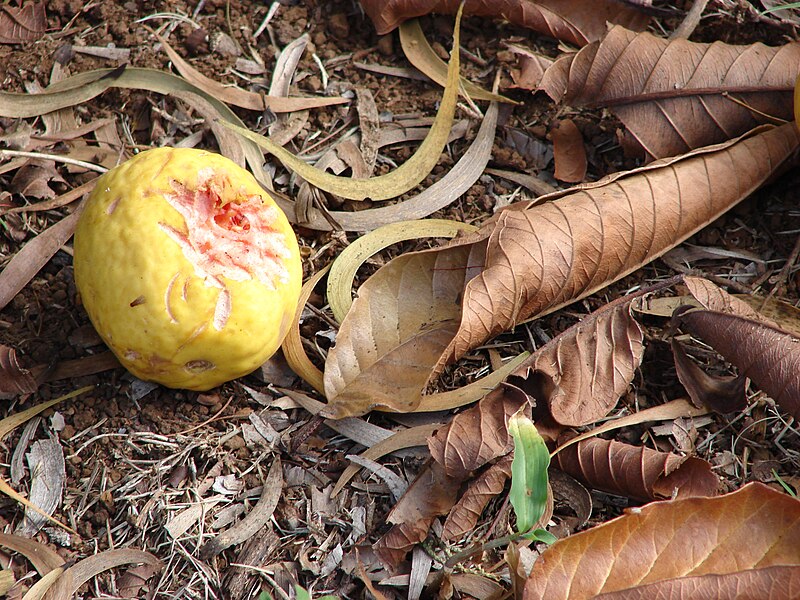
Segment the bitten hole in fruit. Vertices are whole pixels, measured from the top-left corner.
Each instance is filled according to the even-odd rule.
[[[205,372],[215,368],[215,364],[209,361],[203,360],[193,360],[185,363],[184,368],[187,371],[193,374],[197,374]]]
[[[250,231],[250,224],[246,215],[241,212],[239,205],[231,202],[217,208],[213,218],[216,224],[225,229],[232,230],[238,230],[244,232]]]
[[[175,180],[171,183],[174,193],[163,196],[185,220],[185,231],[164,222],[158,224],[181,248],[185,257],[194,265],[197,275],[203,278],[207,285],[215,285],[215,281],[223,278],[234,281],[258,280],[271,289],[288,280],[289,274],[283,262],[291,256],[291,252],[282,233],[275,230],[275,222],[279,209],[266,203],[259,194],[249,194],[245,188],[237,185],[226,172],[203,168],[198,174],[198,184],[193,190]]]

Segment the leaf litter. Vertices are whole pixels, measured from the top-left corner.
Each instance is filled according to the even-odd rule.
[[[557,496],[550,528],[569,533],[574,527],[594,526],[653,498],[737,490],[749,479],[790,485],[796,441],[790,351],[758,364],[760,350],[726,346],[719,331],[730,331],[732,339],[758,340],[757,349],[792,340],[791,311],[772,313],[772,325],[751,311],[775,304],[756,298],[749,314],[732,305],[705,279],[684,280],[705,307],[677,313],[671,326],[665,318],[638,311],[638,300],[670,293],[662,263],[640,268],[661,250],[646,253],[629,264],[638,271],[608,269],[522,293],[539,303],[538,308],[514,307],[502,323],[485,323],[489,334],[480,333],[453,355],[463,359],[409,394],[401,380],[394,393],[383,392],[378,402],[411,413],[331,420],[322,399],[332,340],[344,342],[323,290],[311,283],[298,313],[294,353],[305,356],[307,378],[317,393],[303,387],[281,391],[267,380],[246,381],[255,396],[238,383],[202,396],[150,389],[147,397],[133,391],[139,385],[118,371],[95,342],[65,342],[55,354],[36,341],[52,337],[66,305],[71,320],[82,321],[70,292],[52,298],[69,281],[69,221],[51,241],[35,244],[6,276],[11,255],[19,257],[20,239],[38,241],[38,235],[64,216],[66,207],[83,194],[69,193],[88,183],[78,163],[55,162],[48,187],[60,196],[42,203],[18,193],[0,196],[0,215],[10,209],[24,220],[12,222],[2,246],[3,275],[15,282],[4,306],[0,341],[31,367],[29,375],[8,362],[13,382],[8,412],[18,414],[31,399],[14,391],[44,396],[40,400],[91,382],[102,386],[75,403],[56,410],[35,443],[58,438],[66,462],[65,502],[54,511],[81,534],[68,540],[48,527],[39,535],[79,549],[85,557],[84,539],[101,539],[100,554],[79,569],[57,562],[33,592],[54,585],[57,598],[68,596],[102,569],[127,562],[139,564],[117,580],[101,574],[91,585],[123,596],[171,595],[179,585],[219,598],[225,588],[236,598],[291,594],[296,582],[312,588],[315,597],[326,593],[348,596],[360,589],[357,579],[374,578],[385,596],[408,584],[410,592],[457,590],[472,597],[500,594],[511,578],[501,554],[491,549],[449,564],[447,555],[513,530],[513,518],[502,503],[507,491],[510,439],[506,420],[522,406],[553,449],[560,438],[579,440],[554,454],[552,470],[562,460],[578,457],[572,474],[591,490],[594,512],[587,514],[586,501],[571,500],[579,508],[566,514]],[[407,147],[387,147],[389,111],[436,110],[418,91],[441,95],[441,90],[408,81],[415,93],[391,99],[399,85],[391,76],[367,75],[360,82],[374,97],[356,119],[354,109],[335,103],[355,96],[344,80],[355,75],[346,55],[335,51],[351,51],[353,65],[364,57],[403,64],[398,41],[384,38],[372,54],[357,54],[368,42],[336,6],[312,15],[305,7],[276,6],[257,40],[238,29],[242,46],[266,52],[266,69],[230,77],[212,47],[188,45],[187,34],[214,21],[199,7],[193,16],[160,16],[159,35],[170,45],[172,62],[182,76],[166,72],[163,57],[129,42],[133,67],[110,70],[111,54],[85,59],[76,77],[52,73],[51,86],[34,99],[46,108],[65,111],[63,125],[46,114],[40,126],[57,140],[36,140],[35,151],[107,166],[125,157],[134,145],[147,146],[158,141],[216,147],[245,162],[298,222],[309,275],[317,275],[358,235],[382,225],[435,215],[483,227],[477,235],[488,248],[477,252],[468,237],[451,241],[447,251],[459,260],[433,266],[443,303],[430,313],[425,303],[436,299],[415,294],[416,288],[396,287],[417,312],[440,320],[404,322],[405,334],[416,340],[405,350],[410,367],[420,367],[417,381],[424,383],[460,326],[465,289],[490,266],[489,242],[506,215],[562,203],[571,194],[592,197],[599,207],[611,202],[609,191],[640,175],[645,188],[667,187],[612,146],[615,125],[583,108],[569,113],[584,141],[591,173],[634,172],[533,201],[509,184],[528,186],[535,194],[555,182],[548,158],[529,172],[509,171],[491,152],[496,133],[510,126],[546,147],[546,129],[532,119],[535,101],[502,79],[498,93],[522,104],[504,109],[490,103],[480,124],[463,118],[466,142],[450,134],[433,175],[423,174],[422,192],[376,208],[370,199],[359,207],[322,194],[306,208],[292,202],[294,180],[255,145],[230,133],[220,122],[244,123],[262,132],[271,115],[262,111],[269,78],[252,85],[259,73],[267,74],[277,51],[308,34],[304,50],[283,82],[288,98],[303,96],[316,108],[297,118],[286,112],[291,151],[306,156],[309,146],[332,152],[355,178],[364,164],[380,175],[414,154]],[[785,214],[793,214],[777,201],[757,220],[746,206],[716,220],[726,207],[699,210],[707,196],[671,208],[659,201],[651,216],[681,212],[699,217],[670,231],[668,246],[696,234],[700,244],[747,251],[759,260],[736,290],[757,290],[791,300],[795,290],[785,248]],[[740,364],[753,379],[749,388],[741,375],[735,385],[750,401],[739,413],[697,418],[708,411],[681,400],[687,393],[657,353],[679,342],[713,380],[737,380],[729,365]],[[579,3],[537,2],[527,16],[518,11],[522,3],[505,2],[515,23],[581,46],[606,43],[605,20]],[[753,149],[731,172],[752,180],[730,191],[731,205],[775,173],[794,146],[788,127],[652,165],[677,174],[683,161],[706,160],[739,144],[784,135],[784,149],[764,160],[769,153]],[[469,79],[486,86],[487,76],[502,63],[507,26],[493,24],[496,42],[473,46],[472,39],[485,36],[486,18],[465,19],[461,60]],[[671,579],[642,586],[643,594],[661,590],[648,586],[792,585],[791,566],[756,566],[750,571],[705,575],[672,572]],[[365,275],[407,248],[422,249],[433,243],[414,241],[375,256],[356,276],[356,303],[369,293]],[[450,21],[423,18],[416,26],[430,42],[435,56],[450,42]],[[111,132],[84,122],[90,116],[74,105],[78,100],[113,116]],[[649,19],[637,8],[609,3],[626,26]],[[241,91],[252,102],[252,113],[232,113],[226,103]],[[281,473],[267,504],[258,502],[266,473]],[[166,525],[197,505],[176,538],[166,538]],[[680,191],[711,185],[718,181],[690,175],[678,180]],[[386,482],[410,481],[412,485],[388,513],[393,504]],[[0,106],[8,115],[33,96],[2,96]],[[473,408],[460,411],[455,419],[447,412],[505,382]],[[708,275],[718,282],[726,261],[745,260],[741,251],[719,260]],[[509,565],[516,551],[530,565],[542,548],[509,550]],[[489,3],[467,2],[466,15],[487,15]],[[538,220],[530,220],[537,242],[553,236]],[[213,497],[215,480],[233,483],[235,492]],[[263,438],[244,431],[255,423],[273,440],[264,446]],[[350,278],[338,279],[339,295],[351,298]],[[231,2],[231,14],[241,25],[245,12],[241,3]],[[361,414],[377,397],[364,386],[365,403],[351,414]],[[347,464],[347,457],[366,454],[357,460],[379,476]],[[405,145],[420,134],[403,129],[396,142]],[[520,591],[528,573],[519,565],[513,567]],[[22,510],[3,513],[14,526],[22,522]],[[572,232],[573,239],[597,240],[585,228]],[[198,563],[200,547],[212,548],[215,557]],[[595,153],[598,139],[611,140],[612,149]],[[0,174],[9,183],[24,161]],[[230,22],[216,21],[218,30],[233,34]],[[545,118],[554,123],[566,115],[556,109]],[[687,332],[716,348],[690,343]],[[485,296],[493,302],[503,300],[493,288]],[[121,34],[120,24],[108,20],[114,36]],[[591,273],[591,261],[571,265]],[[491,209],[513,202],[493,218]],[[372,373],[379,379],[386,375],[380,364]],[[520,247],[531,250],[530,238],[521,238]],[[356,552],[367,563],[353,568]],[[392,308],[391,293],[378,306]],[[787,395],[769,386],[788,384]],[[374,543],[383,564],[366,547]],[[665,423],[656,435],[651,420]],[[525,263],[514,254],[511,269]],[[31,493],[27,477],[22,480],[25,494]],[[125,554],[109,547],[132,546]],[[474,382],[477,396],[464,392]],[[689,443],[677,434],[685,426]],[[170,97],[142,93],[147,88]]]

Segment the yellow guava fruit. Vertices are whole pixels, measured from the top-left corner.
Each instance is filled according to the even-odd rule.
[[[74,238],[74,271],[76,284],[87,312],[96,330],[121,362],[135,376],[171,387],[203,391],[251,372],[277,351],[293,318],[301,289],[302,267],[296,236],[282,211],[252,175],[228,159],[211,152],[193,149],[159,148],[143,152],[100,177],[78,222]]]

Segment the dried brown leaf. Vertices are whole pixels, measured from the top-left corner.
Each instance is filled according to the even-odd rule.
[[[0,273],[0,309],[4,308],[28,283],[73,234],[77,220],[83,208],[82,203],[74,212],[38,235],[19,250]]]
[[[153,555],[145,551],[128,548],[121,548],[104,551],[79,561],[65,571],[65,577],[59,579],[52,587],[50,593],[50,598],[72,598],[80,587],[97,575],[107,570],[127,564],[135,564],[152,565],[159,570],[163,568],[163,563]]]
[[[717,42],[706,44],[680,39],[666,40],[647,33],[636,33],[621,27],[613,27],[601,41],[592,43],[575,54],[562,57],[545,73],[540,87],[555,100],[572,106],[609,107],[625,125],[628,132],[650,157],[658,158],[676,155],[738,136],[760,124],[792,119],[793,111],[792,93],[800,62],[800,42],[770,48],[760,43],[745,46],[738,46]]]
[[[631,302],[627,301],[598,310],[552,340],[531,357],[526,376],[530,384],[523,388],[539,400],[547,402],[552,417],[559,424],[569,426],[582,426],[593,422],[607,415],[616,404],[620,396],[627,390],[642,359],[644,349],[642,328],[631,314]]]
[[[506,47],[516,56],[516,66],[511,69],[509,73],[513,82],[509,87],[514,88],[518,88],[532,91],[538,89],[542,78],[547,69],[553,64],[553,59],[544,55],[533,52],[526,48],[512,44],[506,44]]]
[[[632,29],[643,29],[648,21],[648,17],[634,8],[609,0],[503,0],[499,1],[479,0],[466,0],[464,10],[465,16],[492,17],[505,20],[567,42],[582,46],[591,41],[600,38],[606,32],[606,21],[626,26]],[[434,2],[423,0],[361,0],[364,10],[372,20],[379,34],[388,33],[405,20],[431,13],[455,14],[462,0],[438,0]]]
[[[705,406],[719,413],[728,413],[742,411],[748,403],[746,392],[746,377],[742,375],[737,377],[725,376],[712,376],[701,369],[695,362],[690,359],[681,343],[673,338],[671,345],[678,379],[687,391],[695,406]]]
[[[10,399],[22,394],[28,394],[34,392],[38,388],[38,384],[29,370],[20,367],[16,355],[15,349],[4,345],[0,345],[0,399]]]
[[[511,464],[513,457],[510,453],[492,465],[472,481],[449,513],[444,523],[441,538],[447,541],[452,541],[461,539],[475,528],[484,509],[491,500],[502,493],[506,482],[511,476]]]
[[[760,388],[772,397],[785,410],[795,418],[800,418],[800,379],[797,375],[800,370],[800,338],[775,327],[737,315],[706,310],[695,310],[682,313],[675,317],[676,323],[684,330],[701,339],[710,345],[729,361],[738,367],[742,375],[748,377]]]
[[[512,439],[507,428],[508,419],[522,406],[529,401],[529,396],[517,388],[507,384],[492,391],[474,406],[458,414],[432,437],[428,441],[429,450],[434,459],[453,477],[465,479],[474,471],[493,459],[507,454],[512,449]]]
[[[630,590],[661,582],[684,594],[622,595],[618,598],[713,598],[738,597],[739,587],[733,595],[718,592],[749,581],[763,584],[763,593],[743,596],[749,598],[789,599],[797,596],[798,577],[796,573],[800,560],[800,548],[795,541],[800,538],[800,501],[754,482],[735,492],[715,498],[693,498],[652,503],[597,527],[559,541],[546,550],[534,565],[523,594],[524,600],[547,599],[585,600],[603,594]],[[786,586],[773,587],[766,579],[774,573]],[[771,567],[793,568],[795,572],[790,574],[767,571]],[[687,577],[696,578],[682,587],[679,580]]]
[[[481,230],[433,250],[398,256],[365,281],[338,333],[337,340],[326,361],[325,390],[330,403],[327,415],[348,416],[362,414],[378,405],[393,410],[412,410],[421,402],[422,392],[443,367],[493,336],[530,317],[545,314],[587,296],[654,259],[705,226],[761,185],[793,154],[799,139],[793,123],[747,136],[733,142],[707,148],[547,197],[551,201],[514,204],[496,214]],[[431,362],[444,343],[446,348]]]
[[[553,127],[552,136],[555,169],[554,174],[556,179],[570,183],[579,183],[585,179],[587,168],[587,159],[582,134],[572,119],[562,119]]]
[[[394,525],[373,547],[384,564],[395,566],[414,545],[423,541],[433,520],[438,516],[447,514],[455,502],[461,481],[455,478],[449,477],[437,463],[429,461],[423,468],[406,492],[392,509],[386,519]]]
[[[31,475],[30,490],[28,496],[29,501],[39,509],[48,515],[52,515],[61,502],[62,494],[66,484],[66,466],[62,447],[58,439],[50,438],[36,441],[27,455],[28,469]],[[48,522],[48,518],[26,506],[24,518],[16,529],[15,533],[24,537],[32,537]]]
[[[54,550],[47,546],[39,542],[11,534],[0,533],[0,545],[20,553],[28,559],[39,574],[43,575],[61,566],[65,563],[64,559]]]
[[[634,446],[620,442],[595,438],[591,438],[565,448],[554,457],[555,466],[591,487],[643,501],[672,496],[674,490],[677,497],[706,496],[717,494],[720,480],[711,470],[710,464],[702,459],[657,451],[641,446]]]
[[[11,44],[38,40],[45,32],[47,27],[46,2],[21,2],[19,7],[6,4],[0,7],[0,44]]]
[[[665,598],[684,598],[703,599],[736,598],[736,600],[789,600],[800,596],[800,566],[792,565],[749,569],[722,575],[714,574],[707,574],[669,579],[620,591],[606,593],[595,596],[595,600],[651,600]]]

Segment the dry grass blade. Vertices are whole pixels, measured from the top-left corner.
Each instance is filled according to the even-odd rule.
[[[15,535],[0,533],[0,545],[20,553],[28,559],[39,574],[43,575],[63,565],[65,561],[58,553],[42,543]]]
[[[453,390],[424,395],[420,403],[412,412],[433,412],[452,409],[465,406],[481,399],[494,389],[520,368],[529,358],[530,352],[523,352],[510,360],[499,368],[469,384]]]
[[[281,347],[285,358],[291,369],[319,393],[324,394],[324,386],[323,373],[311,361],[304,350],[299,328],[301,316],[307,302],[316,285],[326,274],[331,266],[327,265],[311,277],[303,284],[293,322],[288,331]]]
[[[363,452],[360,456],[367,459],[376,460],[390,453],[401,449],[425,445],[428,439],[443,423],[434,423],[432,424],[422,425],[402,430],[394,433],[389,437],[375,444]],[[336,484],[331,495],[336,496],[362,467],[355,465],[350,465],[343,472]]]
[[[674,156],[693,149],[720,142],[743,134],[759,124],[791,120],[793,115],[792,93],[800,61],[800,44],[793,43],[778,47],[769,47],[760,43],[747,46],[737,46],[716,42],[712,44],[697,43],[682,39],[666,40],[647,33],[636,33],[616,26],[599,42],[595,42],[575,54],[558,59],[541,80],[541,88],[556,100],[572,106],[608,106],[626,126],[629,133],[652,158]]]
[[[82,209],[81,204],[74,212],[38,235],[17,252],[0,274],[0,309],[4,308],[30,281],[50,259],[69,239],[73,233]]]
[[[764,586],[757,586],[754,594],[744,597],[786,599],[795,596],[787,589],[768,596],[763,593],[771,587],[768,580],[770,567],[792,567],[796,572],[800,563],[800,552],[796,543],[800,536],[800,501],[759,483],[752,483],[735,492],[715,498],[698,498],[652,503],[592,529],[559,541],[546,550],[535,564],[524,589],[523,599],[584,600],[661,583],[665,588],[649,588],[653,595],[607,596],[613,598],[698,597],[718,598],[731,596],[717,593],[721,588],[718,578],[731,579],[737,594],[741,591],[734,584],[747,580],[746,574],[751,568],[762,572],[756,577]],[[691,576],[701,586],[677,587],[678,595],[658,593]],[[795,575],[792,589],[797,590],[797,579]],[[781,581],[793,581],[783,576]]]
[[[12,431],[35,416],[55,405],[67,399],[75,397],[93,389],[95,386],[86,386],[67,394],[51,400],[44,402],[25,410],[0,420],[0,442]]]
[[[64,567],[59,567],[47,573],[32,586],[23,597],[22,600],[42,600],[50,590],[64,575]]]
[[[366,447],[370,447],[392,436],[393,432],[358,418],[347,418],[338,420],[325,419],[324,423],[333,430]],[[324,404],[300,392],[293,390],[279,388],[280,391],[288,396],[299,404],[312,415],[316,415],[324,408]]]
[[[258,111],[271,110],[275,113],[284,113],[346,103],[350,101],[345,98],[294,98],[263,95],[236,87],[224,85],[207,77],[195,69],[176,52],[163,37],[156,35],[163,48],[181,75],[189,82],[223,102],[247,109]]]
[[[82,74],[78,79],[70,78],[50,87],[47,92],[36,94],[28,94],[5,92],[0,92],[0,116],[15,118],[27,118],[45,114],[85,102],[99,95],[112,86],[125,71],[125,66],[114,69],[103,69]]]
[[[257,504],[244,518],[229,529],[203,544],[200,550],[200,556],[205,560],[212,558],[230,546],[241,543],[249,539],[260,530],[263,525],[269,520],[278,504],[283,486],[283,478],[282,465],[280,459],[276,457],[273,462],[268,475],[264,482],[261,496]]]
[[[1,476],[0,478],[0,492],[26,507],[28,509],[43,517],[48,521],[56,525],[77,536],[77,532],[68,526],[62,523],[34,504],[14,490]]]
[[[103,89],[94,94],[95,96],[110,87],[119,87],[129,89],[142,89],[163,94],[171,94],[175,92],[187,92],[199,95],[214,108],[223,120],[238,125],[244,125],[238,116],[222,102],[177,75],[157,70],[131,67],[123,69],[103,69],[78,74],[50,86],[48,94],[15,94],[0,92],[0,116],[19,116],[22,109],[28,109],[24,116],[37,116],[56,109],[74,105],[87,99],[80,99],[80,94],[85,94],[87,89],[93,90],[96,85],[103,84]],[[271,190],[271,182],[265,178],[263,167],[263,154],[256,145],[245,140],[241,140],[245,156],[253,174],[262,184]],[[291,217],[294,213],[293,204],[278,197],[276,200],[284,211]]]
[[[453,47],[448,72],[448,80],[435,121],[428,135],[411,158],[396,169],[387,174],[367,179],[354,179],[347,177],[341,177],[322,171],[311,166],[268,138],[254,133],[242,127],[232,125],[228,123],[223,123],[272,154],[286,166],[310,183],[323,190],[348,199],[361,200],[368,198],[375,200],[384,200],[394,198],[403,194],[422,181],[431,171],[436,164],[447,141],[454,117],[458,90],[459,56],[458,48],[459,44],[460,11],[456,18]]]
[[[59,581],[53,589],[54,596],[65,593],[67,599],[72,598],[81,586],[97,575],[107,570],[128,564],[144,564],[157,566],[163,568],[162,562],[152,554],[144,551],[128,548],[121,548],[104,551],[79,561],[66,570],[65,574],[70,576],[71,581]]]
[[[470,147],[446,175],[427,188],[411,198],[391,205],[353,212],[339,211],[330,211],[330,216],[344,231],[368,231],[387,224],[423,218],[451,204],[461,196],[480,178],[491,156],[498,116],[498,103],[491,103],[485,114],[478,132]],[[315,211],[311,221],[305,225],[315,229],[327,230],[332,228],[330,223],[319,211]]]
[[[551,458],[564,449],[576,443],[614,430],[647,422],[655,421],[672,420],[681,417],[693,417],[708,414],[708,410],[704,408],[698,408],[684,399],[678,399],[622,417],[616,418],[566,441],[551,452]]]
[[[428,237],[452,238],[462,232],[477,231],[476,227],[465,223],[441,219],[428,219],[413,221],[403,221],[383,226],[359,237],[338,255],[331,266],[327,286],[327,298],[336,319],[341,323],[352,304],[351,289],[357,270],[373,255],[391,245],[403,241]]]
[[[409,62],[439,85],[446,86],[448,67],[438,56],[428,42],[417,19],[411,19],[401,24],[399,30],[400,41],[404,53]],[[484,100],[505,103],[518,104],[518,102],[498,94],[492,93],[474,84],[462,76],[460,79],[461,93],[474,100]]]

